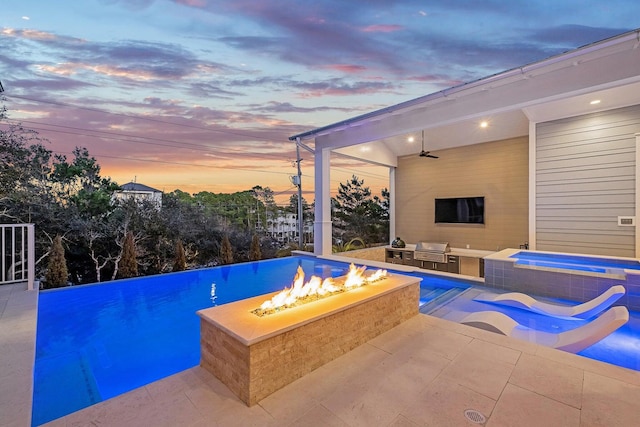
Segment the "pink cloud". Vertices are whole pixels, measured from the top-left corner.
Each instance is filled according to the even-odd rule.
[[[367,70],[365,66],[353,64],[330,64],[323,67],[322,68],[339,71],[347,73],[359,73]]]
[[[393,24],[379,24],[377,25],[371,25],[361,28],[361,32],[376,32],[387,33],[399,31],[405,28],[401,25]]]

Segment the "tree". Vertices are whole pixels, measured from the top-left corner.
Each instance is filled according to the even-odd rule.
[[[184,247],[181,240],[177,239],[175,247],[175,255],[173,267],[173,272],[180,271],[184,271],[186,268],[186,257]]]
[[[221,264],[233,264],[233,254],[231,245],[229,240],[228,235],[224,235],[221,246],[220,253],[220,260]]]
[[[54,240],[50,251],[47,271],[45,277],[45,288],[53,288],[66,286],[68,282],[68,273],[65,255],[65,251],[62,242],[62,237],[58,234]]]
[[[336,198],[332,200],[333,213],[336,231],[342,242],[356,238],[360,238],[368,243],[379,243],[388,241],[388,203],[389,193],[387,189],[382,190],[383,199],[371,196],[371,190],[363,185],[365,180],[360,180],[354,175],[347,183],[340,184]]]
[[[335,227],[343,241],[358,237],[366,240],[366,231],[371,198],[371,192],[369,188],[363,186],[364,180],[359,180],[354,174],[351,179],[345,183],[340,183],[337,195],[334,202],[335,209],[334,213],[335,221]]]
[[[255,215],[256,225],[255,230],[262,231],[266,230],[268,218],[272,218],[277,217],[279,209],[275,202],[273,191],[268,187],[262,187],[258,185],[253,187],[252,191],[256,200],[256,210]]]
[[[130,230],[125,236],[122,249],[122,256],[119,265],[119,278],[129,278],[138,276],[138,268],[135,242],[133,234]]]
[[[260,260],[262,256],[260,246],[260,242],[259,238],[257,234],[254,234],[252,238],[250,251],[249,256],[249,260],[251,261],[255,261]]]

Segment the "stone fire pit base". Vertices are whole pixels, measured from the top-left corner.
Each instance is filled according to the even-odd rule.
[[[250,312],[274,294],[265,295],[199,311],[201,319],[201,366],[211,372],[244,402],[251,406],[277,390],[345,353],[418,314],[419,306],[419,278],[394,274],[379,282],[266,316],[259,317]]]

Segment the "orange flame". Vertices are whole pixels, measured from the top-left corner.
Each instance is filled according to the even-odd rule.
[[[331,278],[322,279],[316,276],[312,276],[307,283],[304,282],[305,274],[301,267],[298,267],[292,286],[283,290],[262,304],[259,309],[264,312],[294,305],[299,301],[305,298],[314,296],[321,297],[334,293],[362,286],[384,278],[388,274],[386,270],[377,270],[371,275],[365,278],[366,265],[357,269],[352,263],[341,287]]]

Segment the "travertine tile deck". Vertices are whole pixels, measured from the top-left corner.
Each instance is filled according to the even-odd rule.
[[[636,426],[640,417],[640,373],[429,316],[419,315],[331,362],[271,395],[249,409],[214,377],[199,367],[193,368],[51,422],[50,426],[255,426],[474,426],[464,415],[466,409],[475,409],[487,417],[486,426]],[[11,298],[7,299],[0,323],[2,375],[0,402],[0,425],[20,426],[27,425],[21,411],[12,410],[12,406],[18,399],[8,396],[7,391],[30,389],[31,376],[25,366],[6,364],[12,359],[4,349],[8,343],[20,343],[24,352],[28,352],[21,340],[34,322],[23,319],[34,316],[34,310],[22,304],[24,315],[12,307]],[[29,301],[35,305],[32,297],[17,297],[16,301]],[[15,328],[10,325],[24,320],[26,326]],[[0,287],[0,309],[5,291]]]
[[[37,291],[27,291],[27,282],[0,286],[0,426],[13,427],[21,427],[30,425],[31,415],[33,366],[35,353],[35,338],[37,311]]]

